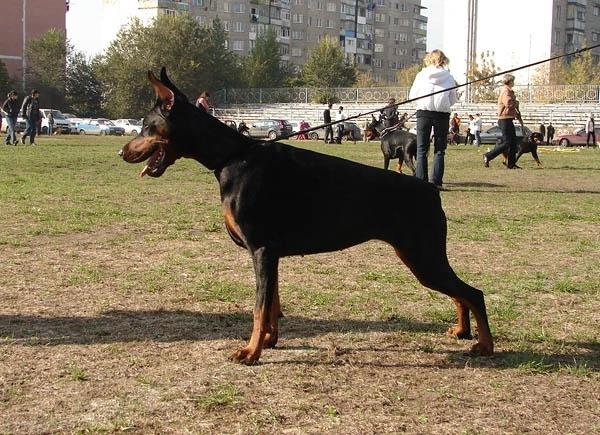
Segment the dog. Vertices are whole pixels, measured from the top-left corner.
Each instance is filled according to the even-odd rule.
[[[403,164],[407,164],[414,175],[416,170],[414,164],[417,148],[416,135],[400,128],[394,129],[385,128],[382,120],[376,120],[372,115],[372,120],[366,128],[372,136],[380,137],[381,143],[381,149],[384,159],[384,169],[388,169],[390,160],[398,158],[397,168],[397,172],[402,173]]]
[[[281,309],[278,287],[278,267],[280,258],[341,250],[373,239],[387,242],[423,285],[450,296],[456,305],[458,323],[447,331],[460,339],[472,339],[469,312],[473,313],[477,323],[478,340],[471,348],[472,355],[493,355],[493,341],[489,327],[483,292],[463,282],[455,273],[449,264],[446,252],[447,222],[438,190],[432,185],[416,178],[277,142],[257,140],[241,135],[190,103],[188,99],[169,79],[163,66],[159,79],[150,71],[147,76],[157,96],[155,106],[145,117],[141,132],[121,149],[120,154],[125,161],[131,163],[146,163],[139,176],[159,177],[181,157],[192,158],[213,172],[219,185],[225,226],[233,242],[247,250],[253,261],[256,278],[256,300],[254,308],[252,333],[247,345],[234,353],[231,358],[239,363],[252,364],[258,361],[264,348],[273,348],[278,340]]]
[[[528,137],[524,137],[518,144],[518,148],[516,156],[515,163],[516,164],[521,156],[526,153],[531,153],[538,167],[544,169],[539,159],[537,152],[537,148],[539,144],[543,144],[544,139],[541,133],[537,132],[533,132]],[[508,158],[508,152],[507,148],[502,151],[503,157],[503,163],[506,167]]]

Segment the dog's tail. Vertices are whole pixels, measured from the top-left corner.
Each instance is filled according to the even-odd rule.
[[[412,170],[413,176],[416,172],[415,161],[416,160],[417,146],[416,139],[413,139],[408,145],[404,154],[404,158],[405,164]]]

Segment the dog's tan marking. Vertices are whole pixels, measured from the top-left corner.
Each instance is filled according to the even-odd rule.
[[[247,346],[234,353],[231,358],[235,361],[250,365],[254,364],[260,357],[264,343],[265,337],[268,327],[267,320],[269,316],[263,306],[260,310],[255,308],[254,312],[253,329],[251,338]]]

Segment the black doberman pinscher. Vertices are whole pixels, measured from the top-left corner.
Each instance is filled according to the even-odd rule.
[[[521,141],[518,144],[518,150],[516,155],[515,164],[517,163],[519,159],[522,155],[527,153],[531,153],[536,163],[539,168],[543,168],[538,156],[537,151],[538,145],[543,143],[544,138],[541,133],[537,132],[533,132],[527,137],[523,137]],[[503,156],[503,163],[505,166],[508,158],[508,149],[506,149],[502,152]]]
[[[473,313],[477,323],[478,341],[471,349],[473,355],[493,355],[493,342],[489,327],[483,293],[462,281],[449,265],[446,250],[447,223],[438,191],[434,186],[415,178],[276,142],[264,142],[243,136],[195,106],[172,84],[163,67],[159,80],[149,71],[148,76],[157,96],[155,107],[145,117],[141,133],[124,146],[120,153],[125,161],[132,163],[147,162],[140,174],[158,178],[180,157],[195,159],[214,173],[220,187],[225,226],[234,242],[248,251],[253,261],[256,277],[256,299],[252,334],[248,344],[233,354],[232,359],[250,365],[258,360],[263,348],[274,347],[278,339],[278,319],[281,313],[278,286],[278,266],[280,258],[341,250],[372,239],[387,242],[423,285],[452,297],[458,312],[458,324],[449,329],[449,333],[461,339],[471,339],[469,312]]]
[[[414,161],[416,157],[417,144],[416,141],[416,135],[400,128],[394,130],[384,127],[384,123],[380,120],[376,120],[372,115],[372,120],[366,128],[381,139],[381,148],[384,159],[384,169],[388,169],[390,160],[398,158],[397,171],[401,173],[403,164],[406,163],[414,174],[415,170]]]

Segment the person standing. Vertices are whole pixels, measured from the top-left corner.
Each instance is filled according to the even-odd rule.
[[[50,110],[48,114],[48,134],[51,135],[53,134],[54,124],[54,117],[52,113],[52,110]]]
[[[459,143],[458,137],[459,137],[460,128],[461,120],[457,113],[455,113],[450,121],[450,128],[451,138],[450,143],[458,145]]]
[[[547,132],[547,137],[546,144],[548,145],[552,144],[553,139],[555,131],[555,129],[552,125],[552,123],[551,122],[547,128],[546,134]]]
[[[433,168],[430,180],[438,189],[443,189],[444,157],[447,144],[447,136],[449,125],[450,107],[458,101],[457,90],[453,89],[448,91],[418,99],[416,116],[417,120],[417,155],[415,176],[425,181],[428,180],[427,158],[430,145],[430,139],[432,128],[434,136],[434,147]],[[447,68],[449,60],[441,50],[437,49],[426,55],[424,61],[426,66],[416,76],[409,94],[410,99],[421,97],[456,86],[456,82]]]
[[[333,129],[331,125],[329,125],[331,122],[331,112],[332,104],[333,103],[329,102],[326,109],[324,110],[323,115],[323,119],[325,124],[327,124],[325,128],[325,137],[324,141],[326,144],[329,143],[334,143]]]
[[[499,95],[497,108],[498,124],[502,132],[502,143],[497,145],[492,151],[484,154],[483,158],[485,167],[489,167],[489,162],[504,151],[506,149],[508,153],[507,164],[507,169],[516,169],[516,159],[517,143],[516,132],[513,120],[516,118],[522,123],[522,119],[519,110],[519,103],[513,90],[515,78],[512,74],[505,74],[502,79],[503,87]]]
[[[3,104],[2,109],[5,114],[7,125],[7,134],[5,142],[6,145],[17,145],[16,131],[17,119],[20,107],[17,101],[17,93],[14,89],[8,93],[7,98]]]
[[[385,126],[386,128],[395,126],[399,120],[399,116],[396,104],[395,98],[390,98],[388,101],[388,105],[380,112],[383,117],[385,121]]]
[[[590,113],[586,121],[586,126],[585,128],[587,137],[586,138],[586,146],[589,147],[589,142],[591,136],[592,139],[592,145],[594,148],[596,144],[595,131],[595,123],[593,113]]]
[[[198,98],[195,105],[199,108],[203,109],[207,114],[209,110],[209,94],[207,91],[203,91]]]
[[[339,122],[336,127],[337,127],[337,133],[336,142],[337,144],[341,144],[344,130],[344,126],[343,122]],[[342,121],[347,118],[346,117],[343,106],[339,106],[338,112],[336,114],[336,121]]]
[[[470,113],[468,116],[469,120],[468,127],[466,132],[465,141],[465,145],[471,145],[473,144],[475,135],[474,136],[475,128],[475,118]]]
[[[474,131],[473,133],[475,137],[475,143],[478,148],[481,144],[481,137],[482,121],[480,116],[480,112],[475,115],[474,126]]]
[[[25,118],[26,124],[26,129],[20,141],[25,145],[25,137],[30,136],[30,145],[36,145],[35,140],[39,119],[40,121],[39,91],[34,89],[24,100],[21,107],[22,116]]]
[[[539,131],[542,136],[542,141],[546,134],[546,128],[543,122],[542,121],[539,127]]]

